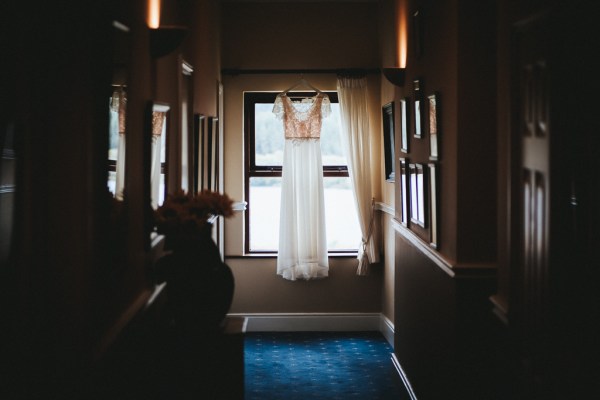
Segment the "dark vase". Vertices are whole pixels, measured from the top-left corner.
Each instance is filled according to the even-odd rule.
[[[204,232],[195,235],[166,236],[165,249],[172,251],[158,260],[156,267],[157,278],[159,282],[166,281],[167,304],[172,325],[179,334],[184,337],[218,332],[225,317],[230,308],[234,292],[234,278],[230,267],[223,262],[218,248],[211,237],[211,225]]]

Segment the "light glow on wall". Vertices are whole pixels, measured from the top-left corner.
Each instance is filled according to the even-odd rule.
[[[408,19],[407,17],[408,13],[407,9],[408,5],[407,6],[408,1],[404,0],[400,0],[396,2],[397,8],[397,22],[396,26],[397,32],[397,66],[400,68],[406,68],[407,55],[408,33],[407,34],[408,26]]]
[[[154,29],[159,28],[160,22],[161,0],[148,0],[148,8],[147,23],[149,28]]]

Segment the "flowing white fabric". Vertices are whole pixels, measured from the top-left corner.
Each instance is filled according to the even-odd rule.
[[[161,166],[162,168],[161,155],[161,136],[166,134],[166,113],[162,112],[157,112],[153,112],[152,125],[151,157],[151,166],[150,170],[151,176],[150,180],[151,186],[151,206],[155,209],[159,206],[160,194]]]
[[[355,203],[357,208],[362,238],[358,253],[359,264],[357,270],[357,275],[368,275],[369,264],[379,262],[379,254],[373,233],[370,228],[373,216],[371,178],[371,167],[370,162],[371,154],[367,86],[366,78],[356,78],[338,77],[337,86],[342,127],[342,140],[347,160],[350,179],[352,183]]]
[[[115,193],[115,197],[119,200],[124,200],[124,191],[125,183],[124,185],[125,177],[125,161],[126,141],[124,133],[119,133],[118,152],[118,158],[116,162],[116,176]]]
[[[116,165],[115,172],[116,172],[115,187],[115,198],[122,201],[124,197],[125,165],[125,145],[126,141],[125,136],[126,110],[127,98],[126,93],[122,86],[120,87],[114,91],[111,99],[110,108],[112,121],[110,122],[115,124],[110,129],[116,129],[118,133],[118,141]]]
[[[328,276],[328,260],[324,203],[323,174],[320,145],[321,118],[330,114],[329,98],[322,93],[304,102],[294,102],[284,94],[280,94],[276,99],[273,110],[277,117],[283,119],[286,138],[284,146],[280,218],[279,247],[277,261],[277,274],[288,280],[323,278]]]

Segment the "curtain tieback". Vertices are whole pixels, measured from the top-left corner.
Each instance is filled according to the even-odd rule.
[[[362,251],[359,255],[359,262],[357,270],[357,275],[362,275],[360,276],[368,275],[370,263],[367,250],[367,245],[370,239],[372,233],[374,218],[374,208],[375,200],[376,199],[372,198],[370,214],[370,219],[369,226],[367,232],[366,239],[362,239]]]

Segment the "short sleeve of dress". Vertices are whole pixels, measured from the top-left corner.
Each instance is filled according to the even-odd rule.
[[[324,118],[328,117],[331,113],[331,106],[329,97],[326,95],[324,95],[321,106],[321,113],[323,118]]]
[[[274,113],[277,118],[277,119],[282,120],[283,118],[284,112],[283,101],[280,93],[276,98],[274,104],[272,112]]]

